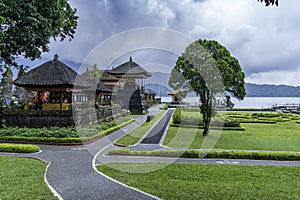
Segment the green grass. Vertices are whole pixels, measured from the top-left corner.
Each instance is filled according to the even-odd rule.
[[[4,152],[17,153],[33,153],[41,151],[39,147],[35,145],[21,144],[0,144],[0,152]]]
[[[220,199],[224,200],[229,199],[294,199],[300,199],[300,167],[255,166],[231,165],[190,164],[173,163],[167,166],[161,163],[140,163],[136,164],[122,163],[112,163],[108,165],[101,165],[97,166],[98,170],[119,181],[164,199],[211,199],[216,200]],[[141,171],[141,169],[152,172],[142,173],[130,173],[125,171]],[[152,169],[160,169],[155,171]]]
[[[162,116],[167,111],[162,111],[151,120],[150,122],[146,122],[141,125],[122,137],[123,138],[118,139],[115,143],[116,144],[124,146],[127,146],[136,144],[151,128]]]
[[[226,112],[222,113],[218,113],[215,118],[211,118],[214,119],[222,119],[228,121],[235,121],[241,123],[273,123],[291,121],[291,120],[295,121],[300,120],[300,115],[296,114],[287,113],[267,112]],[[193,121],[198,122],[201,117],[202,120],[202,116],[198,110],[198,112],[187,110],[182,110],[181,115],[183,121]]]
[[[36,199],[41,199],[45,200],[52,199],[56,199],[44,181],[44,175],[47,164],[41,161],[33,159],[27,158],[10,157],[0,156],[0,199],[17,199],[21,200],[29,199],[27,200]]]
[[[258,124],[250,123],[242,124],[243,128],[245,128],[245,131],[227,130],[222,131],[219,138],[217,139],[219,133],[218,130],[211,130],[210,134],[206,140],[217,141],[217,142],[214,148],[225,149],[257,150],[267,150],[290,151],[300,151],[300,124],[295,123],[295,121],[288,121],[286,122],[281,122],[274,124]],[[170,127],[167,135],[164,142],[164,145],[177,148],[193,148],[197,149],[203,147],[202,144],[205,137],[202,136],[202,129],[198,130],[193,128],[186,128]]]

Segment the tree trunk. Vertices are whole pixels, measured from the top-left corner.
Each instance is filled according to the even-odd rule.
[[[209,133],[210,124],[212,115],[212,101],[209,90],[208,92],[207,90],[205,93],[205,98],[203,99],[202,108],[203,119],[204,127],[203,136],[207,136]]]
[[[203,114],[203,116],[205,115],[205,117],[203,117],[204,128],[203,132],[203,136],[207,136],[209,134],[209,130],[210,126],[211,116],[209,114],[210,107],[209,109],[208,106],[205,114]]]

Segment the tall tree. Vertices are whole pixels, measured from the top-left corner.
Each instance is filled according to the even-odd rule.
[[[279,4],[279,0],[258,0],[258,2],[264,2],[266,6],[273,5],[275,4],[277,7]]]
[[[77,25],[76,9],[71,8],[67,0],[44,0],[40,1],[36,0],[20,0],[16,1],[8,0],[0,0],[0,69],[2,69],[5,64],[18,67],[19,66],[15,61],[15,59],[21,56],[25,57],[27,59],[33,60],[40,57],[42,52],[48,52],[49,50],[48,44],[49,44],[51,38],[63,40],[67,38],[71,40],[74,36]]]
[[[240,100],[242,100],[246,94],[244,83],[245,76],[237,59],[231,56],[229,51],[222,45],[215,41],[201,40],[197,40],[188,46],[183,54],[179,57],[173,70],[172,74],[180,73],[186,80],[184,82],[181,78],[179,84],[172,84],[178,87],[175,89],[185,90],[189,88],[197,94],[200,98],[201,105],[200,106],[200,111],[203,117],[204,128],[203,135],[205,136],[209,134],[209,131],[211,119],[214,114],[214,109],[216,101],[215,95],[227,93],[226,95],[230,94]],[[175,79],[172,76],[170,80]]]

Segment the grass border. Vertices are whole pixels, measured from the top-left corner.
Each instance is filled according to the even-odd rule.
[[[107,155],[115,155],[138,156],[161,157],[185,158],[215,158],[234,159],[238,159],[261,160],[270,160],[291,161],[300,161],[300,152],[283,152],[261,151],[243,151],[221,150],[163,150],[141,151],[135,151],[123,148],[121,149],[114,149],[109,151]]]

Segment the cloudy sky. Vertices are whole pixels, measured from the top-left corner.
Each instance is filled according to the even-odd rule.
[[[266,7],[254,0],[138,0],[70,0],[71,7],[76,8],[79,19],[79,24],[74,41],[54,42],[50,44],[51,52],[43,55],[43,60],[52,58],[55,53],[59,54],[61,59],[70,63],[84,63],[89,54],[106,40],[122,32],[138,28],[151,27],[158,27],[177,31],[193,39],[210,39],[217,40],[229,50],[239,61],[246,75],[246,82],[264,84],[287,84],[300,86],[300,7],[299,0],[280,0],[280,7]],[[148,71],[170,71],[178,57],[171,52],[161,51],[157,49],[148,49],[146,50],[137,50],[118,57],[112,64],[113,65],[127,61],[130,55],[134,56],[134,61],[146,66]],[[120,39],[119,44],[125,42]],[[35,65],[42,60],[34,62]],[[150,32],[149,37],[153,37]]]

